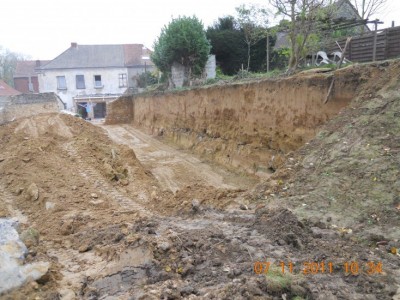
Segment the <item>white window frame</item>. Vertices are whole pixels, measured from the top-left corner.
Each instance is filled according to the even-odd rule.
[[[125,73],[120,73],[119,76],[119,88],[123,88],[128,86],[127,83],[127,74]]]
[[[56,76],[57,84],[57,90],[67,90],[67,86],[66,77],[64,76]],[[61,80],[63,77],[63,81],[64,85],[61,84],[62,81]]]
[[[85,78],[83,74],[77,74],[75,77],[76,85],[76,89],[86,89]],[[78,76],[82,76],[80,77],[84,80],[82,81],[83,83],[83,87],[78,87]]]
[[[102,88],[104,87],[101,77],[101,75],[94,75],[93,80],[94,78],[94,88]],[[97,85],[96,82],[96,77],[99,76],[100,76],[100,85]]]

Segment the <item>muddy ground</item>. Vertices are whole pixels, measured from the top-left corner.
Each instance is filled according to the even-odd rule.
[[[377,78],[376,85],[362,89],[352,105],[323,127],[317,137],[298,151],[287,154],[285,165],[274,173],[270,179],[258,183],[255,177],[230,172],[165,144],[128,125],[117,125],[100,127],[67,115],[51,114],[22,119],[0,127],[0,218],[18,218],[22,235],[29,251],[25,262],[47,261],[51,263],[50,271],[39,280],[2,295],[2,299],[400,299],[400,262],[399,249],[400,201],[399,171],[400,163],[400,132],[399,67],[388,69],[386,78]],[[374,76],[373,67],[366,76]]]

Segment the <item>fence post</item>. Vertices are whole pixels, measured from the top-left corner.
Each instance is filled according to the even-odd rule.
[[[387,29],[385,31],[384,29],[385,45],[384,58],[385,60],[389,58],[389,33]]]
[[[375,27],[373,41],[373,61],[376,61],[376,56],[377,40],[377,30],[378,24],[384,24],[378,19],[373,20],[375,21],[371,21],[371,23],[374,23]]]

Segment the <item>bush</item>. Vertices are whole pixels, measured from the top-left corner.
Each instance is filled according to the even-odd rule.
[[[290,50],[287,48],[281,48],[276,50],[275,49],[272,53],[271,58],[271,69],[282,69],[280,70],[287,68],[290,55]]]
[[[216,83],[220,80],[217,78],[210,78],[206,80],[205,85],[211,85]]]
[[[234,77],[234,80],[238,80],[247,78],[251,78],[254,77],[252,73],[244,69],[240,69]]]
[[[143,88],[147,87],[147,86],[156,84],[158,81],[156,75],[153,74],[149,72],[145,72],[140,74],[137,79],[138,87]]]

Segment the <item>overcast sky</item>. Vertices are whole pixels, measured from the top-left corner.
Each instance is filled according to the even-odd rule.
[[[205,27],[212,24],[218,17],[236,13],[234,8],[243,3],[258,3],[267,4],[267,0],[169,0],[163,1],[149,0],[34,0],[0,0],[0,45],[12,51],[30,55],[32,59],[52,59],[67,49],[72,41],[81,44],[106,44],[139,43],[151,48],[162,27],[170,21],[172,17],[195,15],[204,22]],[[388,9],[376,16],[386,23],[379,28],[389,27],[393,19],[400,26],[400,0],[388,0]]]

